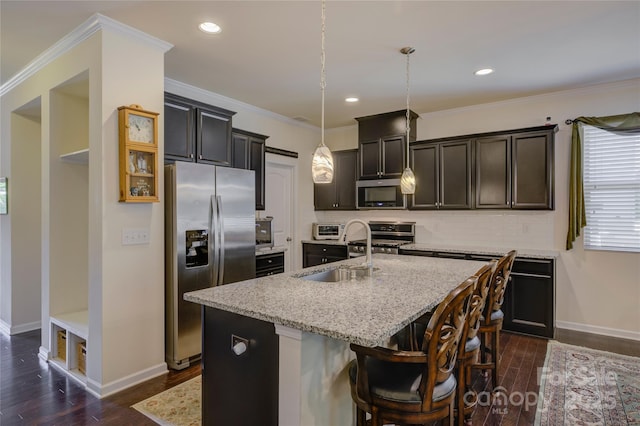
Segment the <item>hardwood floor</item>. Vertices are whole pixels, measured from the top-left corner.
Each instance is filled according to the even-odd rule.
[[[18,425],[90,425],[94,424],[109,425],[155,425],[149,419],[129,406],[200,374],[200,366],[196,365],[178,372],[172,370],[167,374],[103,399],[96,398],[86,392],[72,380],[39,359],[40,331],[34,331],[18,335],[10,336],[0,332],[0,422],[1,426]],[[543,366],[546,352],[547,340],[501,332],[502,360],[500,380],[507,398],[492,398],[490,392],[482,392],[491,388],[479,372],[474,374],[474,387],[482,400],[473,417],[473,425],[532,425],[535,417],[535,401],[530,405],[532,395],[538,395],[538,368]]]

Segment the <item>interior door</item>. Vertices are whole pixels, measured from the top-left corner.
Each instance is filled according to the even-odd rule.
[[[294,249],[295,233],[295,209],[292,201],[295,188],[296,159],[267,153],[266,158],[265,185],[265,215],[274,217],[272,223],[274,238],[274,246],[281,247],[286,247],[285,255],[285,271],[289,271],[295,268],[297,250]]]

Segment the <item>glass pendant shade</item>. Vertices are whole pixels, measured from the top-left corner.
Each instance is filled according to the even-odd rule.
[[[333,157],[329,148],[325,145],[321,144],[316,149],[313,156],[312,165],[312,174],[313,182],[318,184],[331,183],[333,179],[334,167]]]
[[[408,167],[404,169],[401,178],[401,182],[400,182],[402,194],[415,194],[416,181],[415,176],[411,168]]]

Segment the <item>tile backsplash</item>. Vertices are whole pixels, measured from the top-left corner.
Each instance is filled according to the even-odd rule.
[[[320,211],[316,212],[318,220],[336,222],[346,221],[356,217],[365,220],[389,220],[416,221],[416,243],[470,246],[484,246],[500,248],[512,248],[516,247],[545,250],[554,248],[554,240],[555,224],[553,211],[481,211],[477,210],[469,211],[376,211],[339,212],[329,211]]]

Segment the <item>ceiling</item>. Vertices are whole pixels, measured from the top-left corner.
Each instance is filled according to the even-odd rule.
[[[640,1],[349,1],[329,0],[326,4],[326,128],[356,124],[353,118],[404,109],[406,105],[406,56],[400,53],[401,47],[410,46],[416,48],[410,59],[411,79],[410,90],[412,111],[423,113],[640,77]],[[170,78],[292,118],[320,126],[321,1],[19,1],[1,0],[0,5],[0,82],[4,83],[46,49],[97,12],[175,45],[165,56],[165,75]],[[206,35],[196,28],[202,20],[213,20],[223,28],[219,35]],[[484,77],[474,76],[473,71],[485,67],[495,68],[495,73]],[[348,96],[358,96],[361,102],[348,105],[344,100]]]

